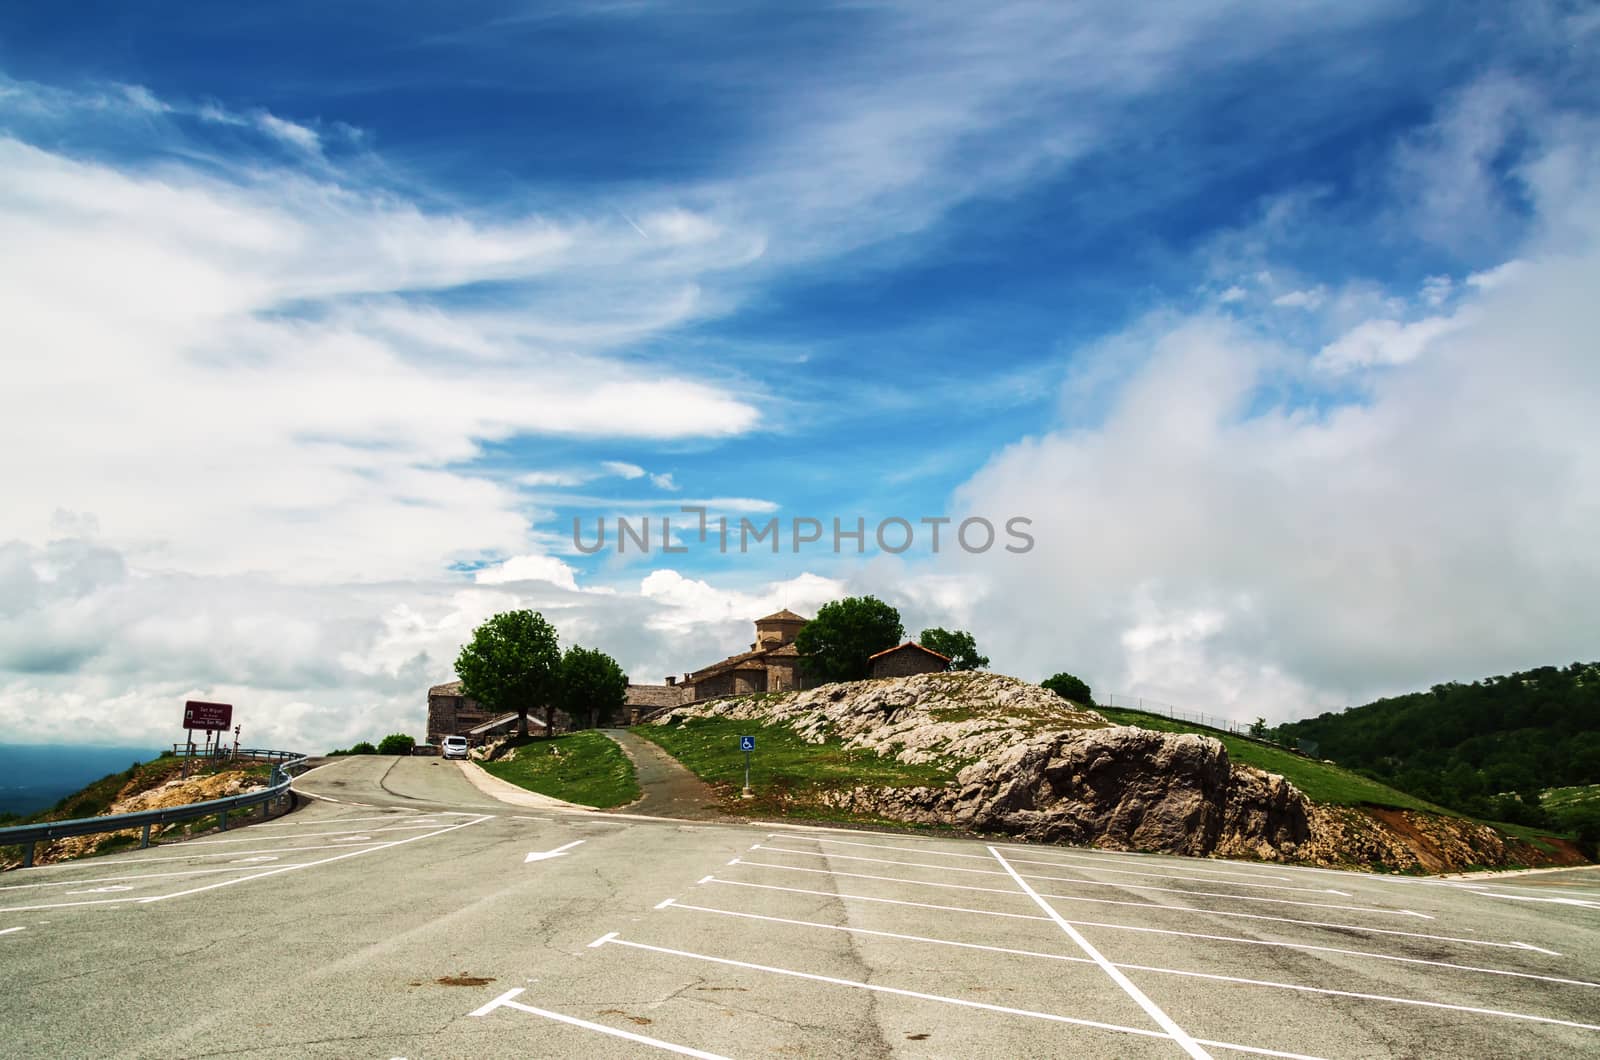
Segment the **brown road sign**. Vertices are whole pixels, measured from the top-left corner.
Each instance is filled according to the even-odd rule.
[[[183,728],[191,730],[207,730],[212,731],[223,730],[231,727],[232,705],[199,701],[187,701],[185,705]]]

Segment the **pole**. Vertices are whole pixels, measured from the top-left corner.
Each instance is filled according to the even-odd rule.
[[[747,750],[744,752],[745,762],[745,776],[743,792],[742,793],[744,797],[753,797],[753,792],[750,782],[750,764],[751,752]]]

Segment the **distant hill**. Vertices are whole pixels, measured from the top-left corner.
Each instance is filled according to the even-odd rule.
[[[1600,783],[1600,663],[1574,663],[1561,669],[1552,666],[1470,682],[1435,685],[1431,690],[1379,700],[1366,705],[1280,726],[1279,737],[1315,741],[1319,756],[1367,774],[1420,798],[1477,816],[1530,824],[1546,823],[1537,797],[1543,789]]]
[[[59,745],[0,745],[0,815],[26,816],[45,809],[108,773],[127,768],[130,763],[155,758],[159,752],[148,747]]]

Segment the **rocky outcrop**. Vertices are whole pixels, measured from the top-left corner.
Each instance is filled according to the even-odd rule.
[[[185,779],[174,779],[143,791],[125,792],[106,810],[106,814],[119,814],[174,807],[236,795],[265,786],[267,782],[263,777],[239,769]],[[117,839],[138,839],[142,830],[135,828],[115,832],[69,837],[40,844],[35,864],[45,864],[90,855]],[[181,824],[167,825],[157,833],[183,828]]]
[[[1014,745],[1018,740],[1041,732],[1110,727],[1103,716],[1068,702],[1047,689],[1013,678],[980,672],[957,672],[825,685],[802,692],[753,695],[686,705],[657,716],[650,724],[666,725],[697,717],[721,717],[787,725],[806,740],[817,743],[836,737],[849,749],[864,750],[910,764],[941,762],[965,764]]]
[[[702,715],[785,723],[808,740],[841,739],[846,747],[870,751],[911,764],[948,763],[954,778],[942,787],[857,787],[816,793],[823,805],[861,815],[1003,833],[1034,840],[1199,855],[1225,850],[1275,858],[1294,850],[1308,834],[1306,798],[1284,779],[1232,764],[1222,743],[1209,737],[1118,726],[1035,685],[998,675],[964,672],[825,686],[804,693],[734,699],[679,708],[655,722],[667,725]]]
[[[1164,733],[1110,724],[1104,717],[1021,680],[985,673],[953,673],[830,685],[804,692],[741,697],[679,707],[653,723],[676,724],[712,716],[784,724],[812,743],[837,738],[844,746],[916,765],[946,766],[951,780],[939,786],[864,786],[825,788],[787,795],[796,811],[821,807],[859,819],[889,820],[1013,835],[1035,841],[1345,867],[1437,872],[1479,867],[1586,864],[1581,852],[1561,839],[1522,840],[1466,819],[1393,809],[1312,804],[1288,779],[1230,761],[1223,743],[1206,735]]]

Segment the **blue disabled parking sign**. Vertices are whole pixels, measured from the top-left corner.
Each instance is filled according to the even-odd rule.
[[[741,751],[749,752],[754,750],[756,745],[756,738],[753,736],[740,736],[739,738]]]

